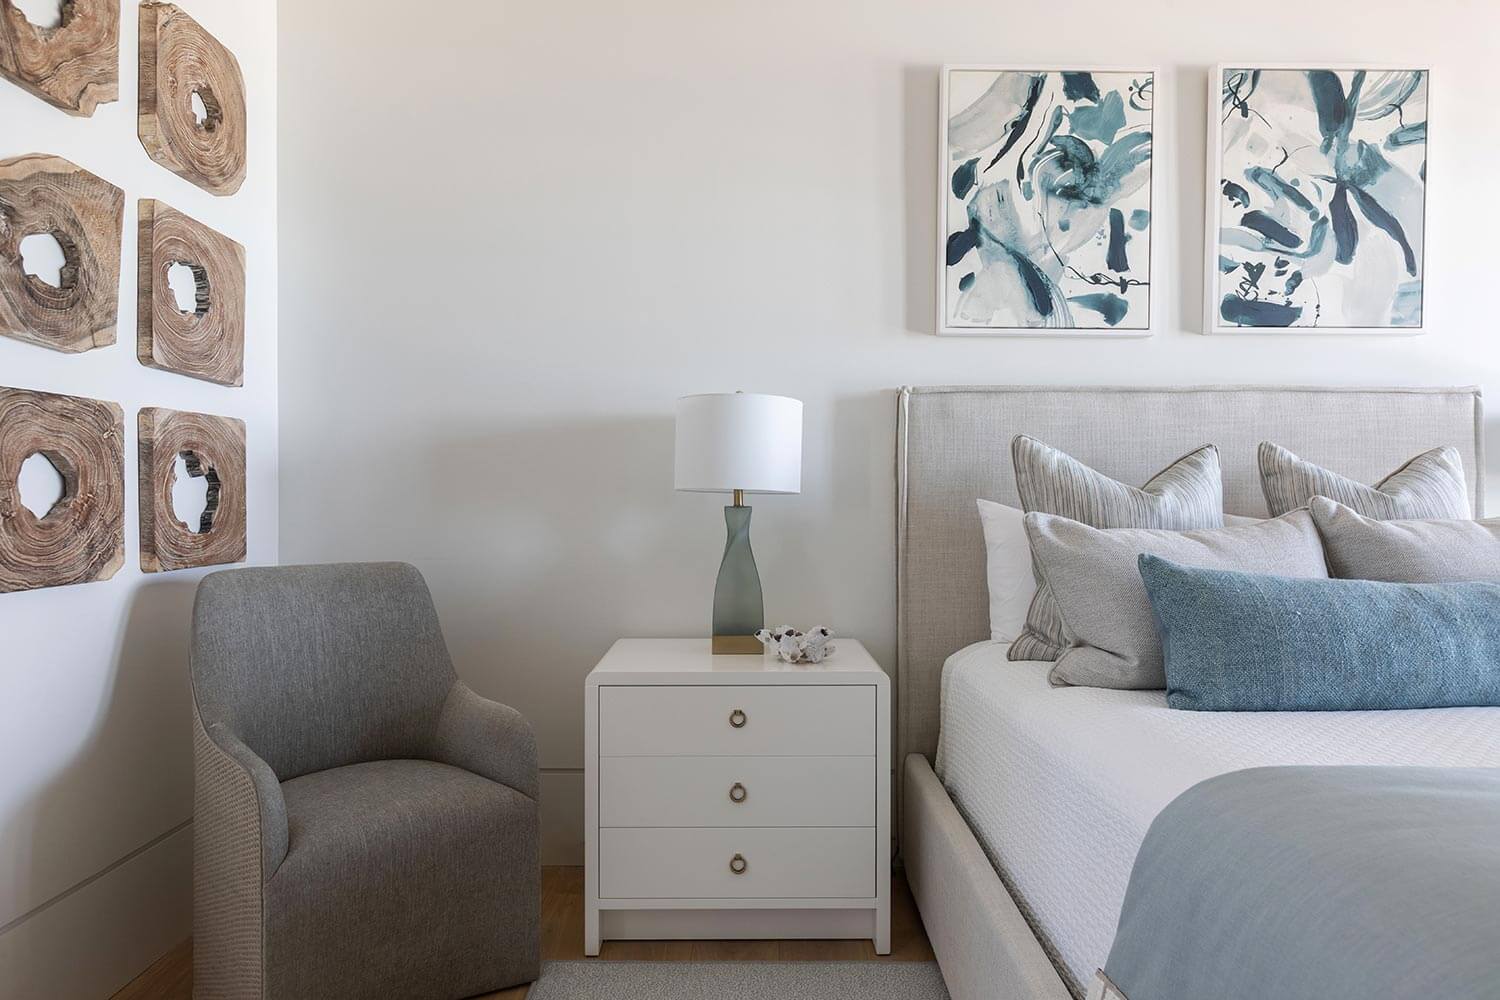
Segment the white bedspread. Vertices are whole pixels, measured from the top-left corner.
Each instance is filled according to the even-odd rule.
[[[1200,780],[1236,769],[1279,764],[1380,764],[1500,767],[1500,708],[1338,713],[1202,713],[1167,709],[1164,692],[1049,687],[1046,663],[1007,662],[1005,643],[981,642],[952,655],[944,666],[938,774],[1076,996],[1107,957],[1134,857],[1154,816],[1173,798]]]

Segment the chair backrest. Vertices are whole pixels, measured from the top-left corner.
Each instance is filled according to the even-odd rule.
[[[195,701],[205,726],[220,722],[270,766],[280,780],[337,766],[373,760],[422,756],[455,676],[427,585],[415,568],[400,562],[240,569],[211,574],[200,583],[195,603],[190,667]]]

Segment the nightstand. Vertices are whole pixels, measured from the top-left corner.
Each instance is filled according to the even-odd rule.
[[[773,656],[712,655],[708,639],[621,639],[587,677],[585,693],[586,955],[597,955],[604,939],[870,938],[880,955],[890,951],[890,687],[888,677],[858,641],[837,637],[835,656],[819,665],[784,664]]]

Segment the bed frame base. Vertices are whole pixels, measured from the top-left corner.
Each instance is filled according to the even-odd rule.
[[[905,794],[903,808],[902,849],[906,875],[952,1000],[992,1000],[996,997],[1025,997],[1031,1000],[1071,1000],[1069,991],[924,755],[913,753],[904,762]]]

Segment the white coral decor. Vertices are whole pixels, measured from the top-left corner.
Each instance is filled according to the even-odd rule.
[[[819,663],[835,653],[836,648],[831,642],[833,634],[830,628],[822,626],[813,627],[804,632],[790,626],[779,626],[772,628],[762,628],[756,632],[756,637],[769,651],[773,651],[785,663]]]

